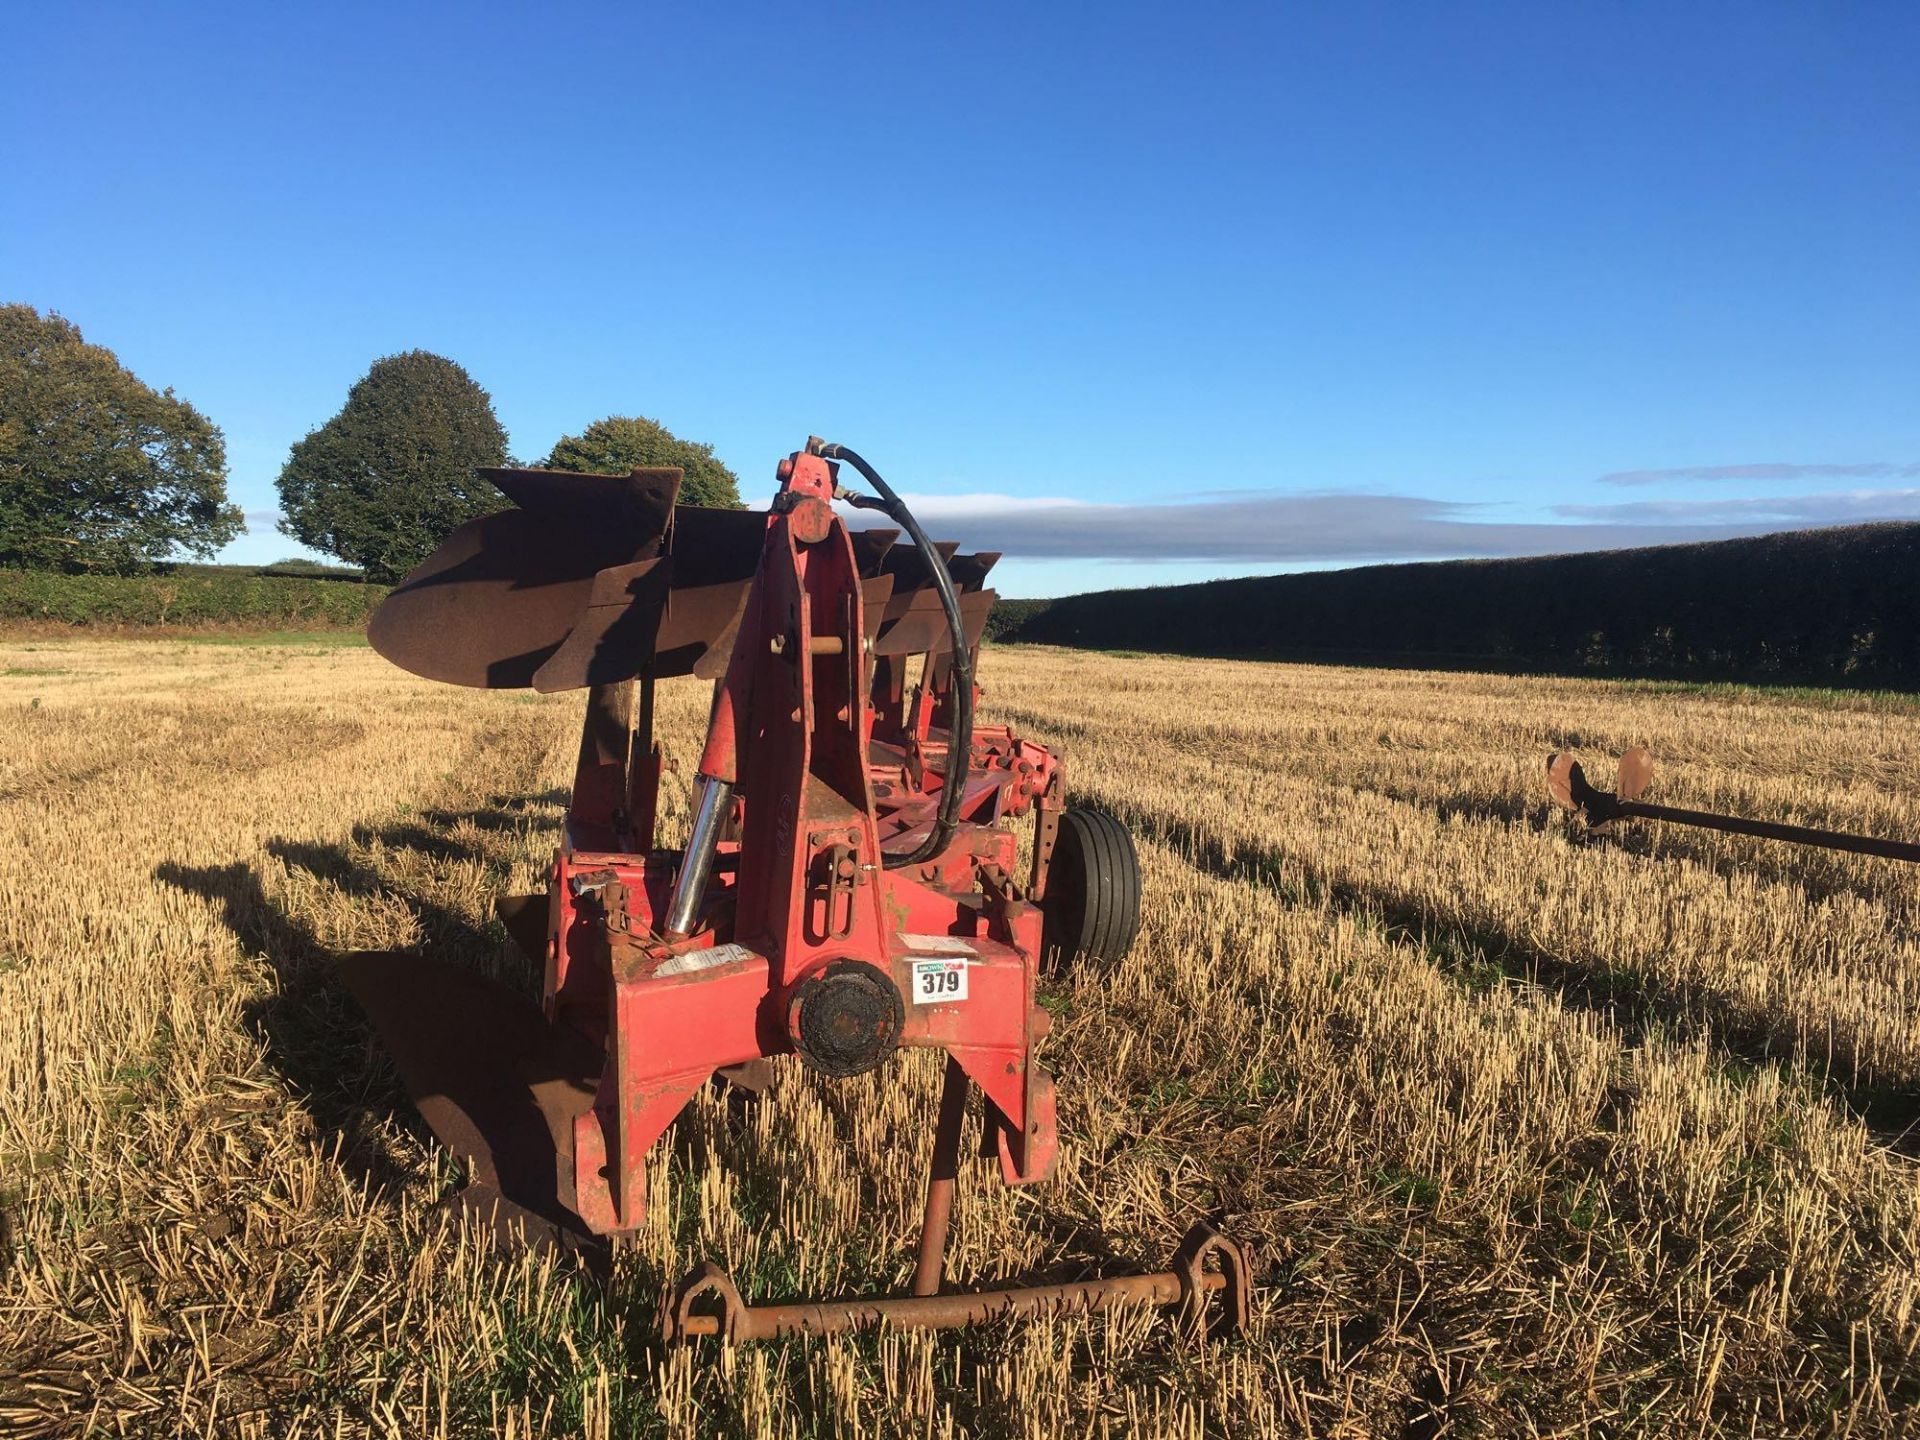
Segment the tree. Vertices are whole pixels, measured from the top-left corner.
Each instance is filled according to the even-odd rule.
[[[342,411],[294,445],[276,483],[281,499],[280,532],[364,570],[369,580],[390,584],[418,564],[460,523],[506,506],[504,496],[473,473],[475,468],[507,464],[506,435],[494,413],[490,397],[461,366],[441,356],[418,350],[379,359],[350,391]]]
[[[240,509],[227,503],[225,454],[222,432],[188,402],[142,383],[103,346],[85,342],[78,327],[58,314],[11,303],[0,307],[0,566],[127,572],[185,551],[208,558],[244,529]]]
[[[625,473],[635,467],[681,467],[685,473],[679,502],[699,506],[742,508],[737,475],[714,455],[713,446],[681,439],[658,422],[644,417],[613,416],[591,423],[579,436],[567,436],[556,444],[546,463],[547,468],[580,472]]]

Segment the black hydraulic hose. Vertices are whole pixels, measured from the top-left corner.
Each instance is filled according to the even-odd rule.
[[[878,493],[878,498],[854,494],[839,496],[858,508],[879,509],[906,530],[927,564],[950,631],[952,650],[951,678],[952,708],[947,761],[939,812],[925,840],[910,853],[882,853],[883,867],[890,871],[924,863],[944,850],[957,827],[970,767],[974,695],[973,670],[958,596],[943,558],[915,517],[886,481],[855,451],[813,437],[807,447],[810,454],[851,464]]]

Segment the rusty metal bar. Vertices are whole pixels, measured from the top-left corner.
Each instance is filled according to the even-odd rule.
[[[742,1307],[732,1339],[739,1342],[795,1336],[836,1334],[886,1323],[898,1329],[946,1328],[986,1322],[1000,1317],[1023,1317],[1097,1311],[1115,1303],[1134,1302],[1166,1307],[1182,1299],[1180,1278],[1171,1272],[1045,1287],[1000,1290],[948,1296],[916,1296],[811,1304],[789,1304]],[[690,1315],[680,1334],[690,1338],[721,1335],[723,1322],[721,1315]],[[1204,1288],[1210,1291],[1226,1288],[1226,1278],[1218,1273],[1205,1276]]]
[[[918,1297],[933,1296],[939,1290],[958,1165],[959,1142],[970,1085],[965,1069],[949,1054],[946,1063],[923,1224],[911,1294]]]
[[[661,1308],[661,1334],[667,1343],[712,1336],[731,1343],[846,1332],[888,1325],[897,1329],[949,1328],[1006,1318],[1094,1313],[1124,1302],[1179,1307],[1183,1321],[1205,1338],[1218,1338],[1244,1328],[1250,1317],[1251,1260],[1246,1249],[1204,1221],[1190,1229],[1167,1271],[1056,1285],[995,1290],[968,1294],[846,1299],[747,1306],[726,1274],[709,1262],[691,1272]],[[718,1303],[718,1313],[694,1310],[701,1302]],[[1218,1262],[1218,1270],[1207,1269],[1209,1258]]]
[[[1782,823],[1756,820],[1645,802],[1639,799],[1652,777],[1653,762],[1644,747],[1634,747],[1621,756],[1617,793],[1599,790],[1587,780],[1582,766],[1569,753],[1549,756],[1547,774],[1549,794],[1555,803],[1580,815],[1589,827],[1597,829],[1623,819],[1649,819],[1920,864],[1920,844]]]
[[[1665,821],[1716,830],[1910,862],[1920,863],[1920,844],[1823,830],[1781,823],[1759,821],[1637,801],[1620,801],[1617,811],[1621,816]]]
[[[654,742],[655,676],[649,672],[640,676],[633,732],[634,738],[629,753],[643,757],[651,754]]]

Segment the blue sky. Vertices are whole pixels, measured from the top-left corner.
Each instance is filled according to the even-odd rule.
[[[1346,5],[1317,6],[734,6],[19,6],[8,18],[9,86],[0,93],[0,298],[61,310],[151,383],[174,386],[226,430],[235,498],[256,518],[233,559],[296,553],[271,527],[272,481],[292,442],[333,413],[375,356],[421,346],[459,359],[490,392],[522,460],[604,413],[646,413],[717,447],[754,497],[809,432],[853,444],[960,539],[1010,551],[997,577],[1004,594],[1041,594],[1380,559],[1547,551],[1920,513],[1920,15],[1911,5]]]

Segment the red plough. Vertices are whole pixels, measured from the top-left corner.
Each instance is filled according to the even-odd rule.
[[[887,1324],[916,1327],[1136,1301],[1178,1305],[1190,1323],[1218,1332],[1245,1321],[1249,1282],[1246,1252],[1207,1226],[1196,1226],[1169,1272],[970,1295],[939,1295],[963,1117],[972,1091],[982,1093],[986,1142],[1009,1186],[1046,1178],[1057,1151],[1055,1082],[1036,1056],[1050,1024],[1034,990],[1045,957],[1121,959],[1138,928],[1139,873],[1128,833],[1107,815],[1067,810],[1061,759],[1004,727],[975,725],[974,659],[993,594],[982,587],[996,555],[960,556],[931,542],[883,479],[853,452],[815,440],[779,465],[779,492],[765,513],[676,507],[677,470],[598,476],[522,470],[487,472],[518,508],[464,525],[387,599],[369,631],[376,649],[413,672],[462,684],[590,691],[575,784],[547,896],[502,902],[502,918],[544,971],[541,1006],[429,959],[399,955],[349,956],[342,966],[435,1134],[472,1168],[463,1203],[535,1236],[630,1234],[647,1214],[646,1156],[690,1099],[716,1076],[753,1090],[765,1086],[768,1061],[791,1055],[825,1077],[862,1075],[907,1046],[943,1050],[947,1061],[912,1295],[751,1307],[713,1266],[697,1268],[662,1311],[667,1339],[714,1333],[736,1340]],[[682,852],[656,848],[654,830],[663,757],[651,734],[654,681],[688,673],[716,681],[708,733],[693,785],[691,837]],[[882,511],[910,533],[849,529],[833,500]],[[1034,816],[1031,864],[1020,874],[1013,821]],[[838,483],[842,462],[862,474],[878,494],[853,494]]]

